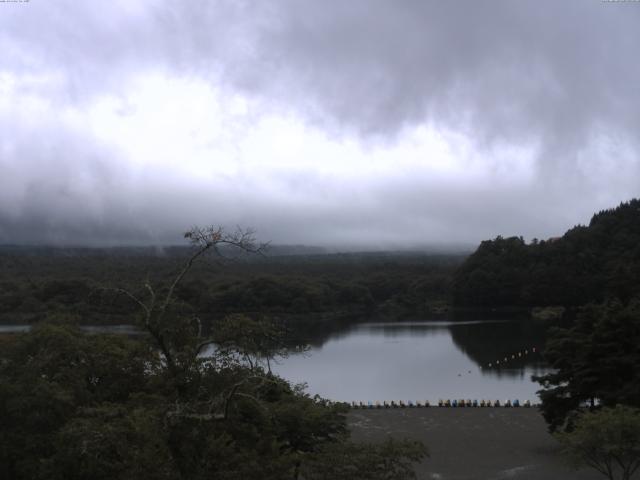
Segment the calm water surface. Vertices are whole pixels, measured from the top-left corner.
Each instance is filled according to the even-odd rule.
[[[540,385],[531,381],[531,376],[549,371],[537,351],[544,343],[546,326],[530,320],[514,321],[485,320],[465,322],[450,322],[436,321],[360,323],[333,333],[324,332],[322,338],[308,338],[313,348],[304,354],[296,354],[272,364],[273,370],[294,383],[307,382],[309,393],[338,401],[378,401],[389,400],[418,401],[461,398],[501,400],[510,399],[537,401],[536,391]],[[91,333],[135,334],[140,332],[130,325],[81,327]],[[0,325],[0,333],[26,331],[30,327],[19,325]]]
[[[364,323],[330,337],[322,344],[301,355],[294,355],[279,361],[274,370],[289,381],[307,383],[309,393],[340,401],[427,400],[433,403],[441,398],[500,399],[514,399],[539,401],[535,393],[540,385],[531,381],[531,375],[549,371],[536,351],[544,344],[544,326],[527,321],[440,322]]]
[[[101,334],[106,333],[111,334],[138,335],[142,333],[136,326],[127,324],[123,325],[87,325],[79,326],[80,329],[88,333],[97,334]],[[0,325],[0,334],[5,333],[21,333],[30,331],[31,327],[30,325],[11,325]]]

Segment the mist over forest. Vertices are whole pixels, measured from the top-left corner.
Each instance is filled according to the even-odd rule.
[[[264,480],[589,479],[632,480],[640,473],[640,111],[640,2],[631,0],[442,1],[420,0],[137,1],[0,0],[0,478],[10,480]]]

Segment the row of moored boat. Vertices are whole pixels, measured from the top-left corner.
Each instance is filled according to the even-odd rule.
[[[492,400],[450,399],[440,399],[435,406],[453,408],[477,408],[496,407],[517,408],[521,407],[530,408],[533,404],[528,400],[521,403],[518,399],[512,400],[508,399],[503,402],[499,400],[491,401]],[[405,402],[401,400],[400,401],[366,402],[351,402],[351,408],[369,409],[380,408],[426,408],[432,406],[428,400],[424,402],[418,401],[414,402],[410,401]]]

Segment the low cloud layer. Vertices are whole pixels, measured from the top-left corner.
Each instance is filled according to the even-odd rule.
[[[640,35],[640,4],[633,2],[567,1],[511,2],[335,1],[287,0],[275,2],[200,1],[188,2],[32,2],[0,4],[0,129],[0,243],[111,244],[180,242],[180,232],[195,223],[255,226],[261,237],[275,242],[370,248],[409,247],[448,243],[471,243],[500,234],[545,238],[587,221],[592,213],[638,195],[640,184],[640,63],[636,61]]]

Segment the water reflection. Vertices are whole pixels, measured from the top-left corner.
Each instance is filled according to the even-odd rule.
[[[32,328],[28,325],[0,325],[0,334],[13,333],[22,333],[27,332]]]
[[[531,321],[507,321],[501,320],[449,322],[440,321],[363,323],[344,328],[332,335],[324,335],[323,342],[317,342],[308,355],[290,357],[280,361],[275,370],[283,376],[295,382],[308,382],[310,392],[337,400],[389,400],[394,399],[435,401],[439,398],[468,398],[515,399],[537,401],[535,392],[539,387],[530,380],[531,375],[545,373],[547,369],[538,353],[532,353],[531,348],[544,344],[545,326]],[[507,356],[509,361],[496,368],[494,361]]]
[[[121,325],[81,325],[77,327],[83,331],[90,334],[119,334],[131,336],[144,334],[144,332],[134,325],[125,324]],[[25,333],[31,330],[32,326],[30,325],[0,325],[0,334],[15,333]]]
[[[276,362],[273,369],[285,378],[297,383],[307,382],[310,392],[330,399],[346,401],[405,400],[428,400],[433,403],[440,398],[517,399],[538,402],[535,392],[540,387],[530,380],[531,376],[544,374],[549,370],[538,353],[532,353],[532,347],[539,349],[544,344],[546,325],[529,320],[490,319],[483,321],[422,321],[416,322],[320,323],[306,331],[302,338],[313,347],[306,355],[294,355]],[[141,332],[131,325],[89,326],[80,327],[91,333],[116,333],[133,335]],[[0,333],[26,331],[30,327],[22,325],[0,325]],[[496,360],[501,360],[499,367]]]

